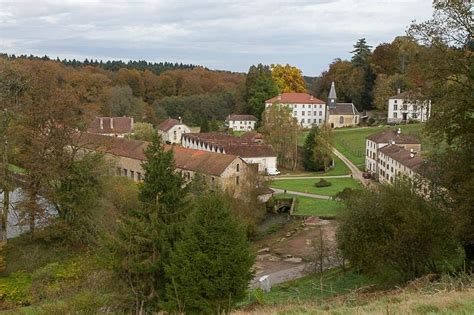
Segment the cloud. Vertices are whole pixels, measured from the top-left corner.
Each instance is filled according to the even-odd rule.
[[[213,68],[241,71],[246,71],[250,65],[260,62],[267,63],[289,63],[301,67],[305,75],[318,75],[335,58],[348,58],[353,45],[358,38],[364,37],[374,46],[381,42],[391,41],[396,35],[402,35],[412,20],[426,20],[432,12],[430,1],[408,0],[255,0],[251,1],[233,0],[172,1],[164,0],[137,0],[133,1],[117,0],[64,0],[58,1],[16,0],[3,0],[0,9],[0,44],[6,52],[80,58],[117,59],[145,59],[151,61],[168,61],[200,64]]]

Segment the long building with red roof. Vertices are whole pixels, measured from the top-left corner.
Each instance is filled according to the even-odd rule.
[[[212,187],[220,187],[225,190],[230,189],[237,193],[251,170],[245,161],[241,158],[235,155],[212,152],[201,150],[195,150],[177,146],[165,145],[165,150],[173,150],[175,167],[188,180],[192,179],[196,175],[200,176]],[[78,139],[76,145],[82,149],[104,153],[108,160],[113,163],[116,175],[125,176],[135,181],[139,181],[143,180],[144,173],[142,167],[142,163],[147,160],[144,151],[149,144],[149,142],[87,133],[83,133]]]

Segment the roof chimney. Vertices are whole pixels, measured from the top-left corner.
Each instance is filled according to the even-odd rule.
[[[414,153],[414,149],[412,147],[410,150],[411,153]]]
[[[114,128],[113,121],[113,117],[110,117],[110,128],[113,129]]]
[[[401,93],[401,90],[399,86],[397,89],[397,95]]]
[[[410,153],[410,158],[412,158],[416,155],[414,153]]]
[[[99,118],[100,122],[100,129],[103,130],[103,118],[101,117]]]
[[[313,101],[314,100],[314,96],[310,95],[310,100]]]
[[[182,123],[182,119],[180,115],[178,118],[180,125]],[[229,114],[229,116],[230,116],[230,115]]]

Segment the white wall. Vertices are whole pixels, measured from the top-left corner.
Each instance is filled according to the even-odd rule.
[[[246,163],[251,164],[258,164],[258,171],[262,173],[266,172],[267,169],[276,169],[277,167],[277,158],[275,157],[253,157],[251,158],[242,158]]]
[[[406,114],[406,120],[414,120],[418,121],[423,122],[427,121],[430,115],[431,109],[431,104],[429,101],[422,103],[416,102],[414,103],[409,100],[403,99],[389,99],[388,104],[388,111],[387,122],[398,123],[402,121],[404,117],[404,114]]]
[[[319,126],[324,124],[326,120],[326,104],[279,104],[284,105],[290,107],[292,110],[292,116],[297,119],[298,123],[304,128],[311,128],[314,124]],[[266,103],[266,108],[273,105],[272,103]]]
[[[230,120],[232,121],[228,121],[229,127],[235,131],[249,131],[254,130],[256,121],[249,121],[251,120],[245,121],[236,121]]]
[[[165,142],[176,143],[181,143],[181,138],[182,134],[191,132],[190,128],[183,124],[173,126],[170,130],[166,131],[168,132],[158,131],[162,138]]]

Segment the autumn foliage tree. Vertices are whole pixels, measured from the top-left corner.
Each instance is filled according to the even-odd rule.
[[[302,75],[301,70],[296,67],[292,66],[288,64],[284,65],[278,64],[272,64],[271,69],[272,73],[272,77],[274,81],[277,85],[281,93],[290,92],[306,92],[306,84]]]
[[[297,145],[298,133],[300,127],[296,119],[292,115],[292,109],[279,103],[275,103],[267,109],[266,109],[263,115],[263,125],[261,129],[262,134],[264,134],[267,142],[272,145],[278,157],[278,161],[282,167],[290,169],[295,169],[297,165],[298,149]]]

